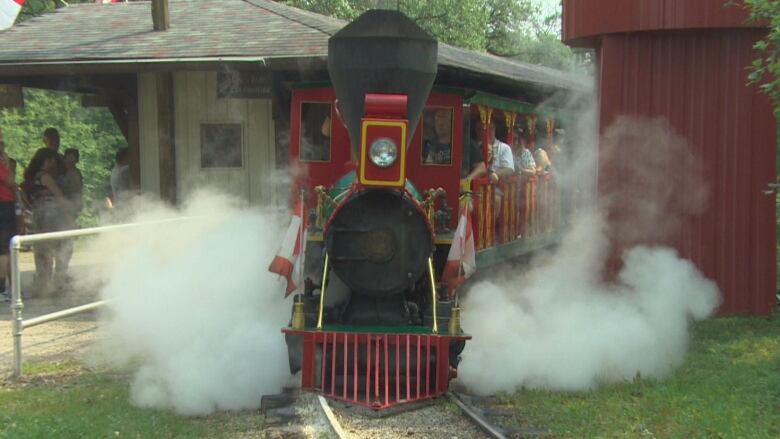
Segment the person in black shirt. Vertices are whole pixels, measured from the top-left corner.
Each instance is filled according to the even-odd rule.
[[[435,137],[425,139],[423,151],[423,161],[425,164],[448,165],[452,163],[452,110],[447,108],[442,108],[435,111],[433,123]]]

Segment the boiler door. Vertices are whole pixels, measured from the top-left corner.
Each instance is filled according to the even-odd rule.
[[[326,233],[326,245],[333,270],[355,293],[376,296],[384,296],[399,293],[411,287],[427,268],[427,259],[431,253],[433,245],[429,227],[423,215],[405,195],[393,190],[371,189],[358,194],[346,201],[344,206],[337,213]]]

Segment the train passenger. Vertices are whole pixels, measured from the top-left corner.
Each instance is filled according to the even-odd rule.
[[[488,166],[490,182],[497,183],[500,177],[511,176],[515,171],[514,160],[511,147],[507,144],[501,141],[496,138],[496,119],[490,124],[489,133],[489,139],[487,151],[488,153]]]
[[[302,135],[300,141],[300,158],[305,161],[326,162],[330,160],[331,137],[331,105],[323,103],[305,103],[302,107],[303,114],[302,121]]]
[[[448,165],[452,163],[452,110],[445,108],[435,109],[433,120],[433,136],[429,137],[424,140],[423,155],[423,161],[425,164]]]
[[[536,174],[536,164],[532,153],[527,146],[527,141],[523,135],[522,129],[516,129],[514,138],[515,148],[515,160],[516,170],[520,175],[527,176],[532,176]]]
[[[500,178],[513,175],[515,171],[513,154],[509,145],[497,139],[496,134],[496,125],[501,122],[495,117],[489,127],[489,138],[487,150],[487,158],[488,174],[490,183],[494,184],[498,183]],[[500,214],[503,197],[503,193],[499,187],[495,187],[494,206],[493,211],[496,219]]]
[[[542,147],[546,142],[546,138],[539,138],[537,143],[537,147],[534,152],[534,158],[536,165],[537,174],[544,174],[552,171],[552,163],[546,150]]]

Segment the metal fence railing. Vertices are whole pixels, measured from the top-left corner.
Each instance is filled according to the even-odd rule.
[[[22,314],[24,307],[22,296],[21,279],[19,257],[22,246],[49,241],[56,241],[66,239],[121,231],[143,227],[155,226],[191,220],[196,217],[179,217],[169,219],[140,223],[133,223],[36,234],[14,236],[10,241],[11,289],[12,332],[14,348],[14,377],[20,377],[22,373],[22,337],[24,329],[99,308],[107,304],[107,301],[98,301],[66,309],[24,320]]]

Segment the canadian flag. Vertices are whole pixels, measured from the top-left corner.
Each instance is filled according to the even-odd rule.
[[[0,0],[0,30],[4,30],[12,27],[25,1],[26,0]]]
[[[285,235],[281,246],[269,267],[269,271],[285,277],[287,281],[287,285],[285,293],[285,298],[299,287],[296,281],[301,281],[303,273],[304,256],[302,250],[303,245],[306,241],[306,224],[302,200],[298,200],[289,226]]]
[[[442,277],[443,282],[448,285],[451,298],[454,290],[476,271],[476,257],[473,231],[470,208],[470,203],[467,203],[459,219]]]

